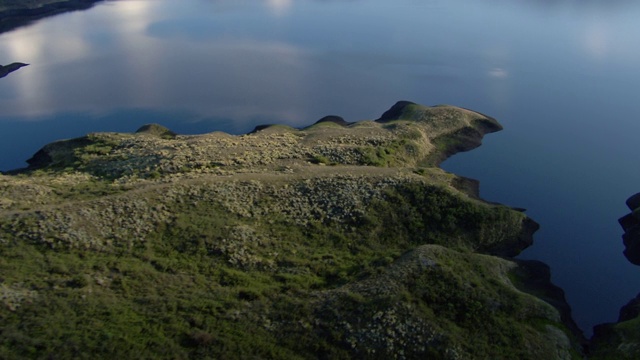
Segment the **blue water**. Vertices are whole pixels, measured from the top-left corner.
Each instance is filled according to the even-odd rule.
[[[525,208],[542,226],[533,245],[521,257],[543,260],[551,266],[554,281],[565,289],[578,323],[588,334],[594,324],[616,320],[619,307],[640,292],[640,270],[624,260],[617,218],[625,214],[624,199],[640,190],[640,174],[635,147],[640,129],[640,4],[634,1],[576,0],[362,0],[340,1],[282,0],[122,0],[102,2],[91,10],[61,14],[0,35],[0,65],[18,61],[32,64],[0,80],[0,170],[18,168],[45,143],[94,131],[133,131],[147,122],[159,122],[180,133],[200,133],[218,130],[241,134],[262,123],[284,123],[300,127],[332,113],[352,121],[375,118],[400,99],[431,105],[444,103],[464,106],[495,117],[506,127],[503,132],[488,136],[480,149],[453,157],[442,165],[448,170],[481,180],[481,195],[489,200]]]

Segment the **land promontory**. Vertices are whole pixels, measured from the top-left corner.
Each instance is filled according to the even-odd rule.
[[[236,136],[220,132],[183,136],[152,123],[133,133],[95,133],[46,145],[29,160],[29,167],[0,175],[0,334],[0,358],[166,358],[389,359],[422,358],[449,359],[582,359],[582,338],[571,319],[562,291],[551,284],[545,264],[511,258],[530,245],[538,225],[521,211],[479,199],[476,182],[446,172],[436,166],[449,155],[478,146],[484,134],[502,129],[496,120],[476,112],[452,106],[429,107],[401,101],[378,119],[351,123],[333,115],[303,129],[280,125],[262,126],[248,134]]]

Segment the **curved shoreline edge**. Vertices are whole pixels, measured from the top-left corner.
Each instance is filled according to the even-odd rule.
[[[27,25],[32,22],[43,18],[59,14],[66,12],[89,9],[102,0],[64,0],[61,1],[45,3],[39,6],[33,7],[17,7],[4,10],[0,10],[0,33],[10,31],[22,26]]]
[[[29,160],[30,167],[0,175],[0,223],[4,276],[0,290],[8,299],[0,315],[7,319],[29,319],[21,328],[9,321],[7,326],[18,340],[25,329],[44,346],[43,354],[62,350],[66,342],[37,331],[43,323],[60,320],[43,311],[42,302],[61,292],[66,297],[57,305],[83,332],[55,323],[65,336],[82,345],[82,351],[114,351],[111,346],[93,347],[95,329],[90,326],[107,309],[113,318],[102,324],[113,331],[122,314],[139,318],[142,328],[156,332],[126,345],[150,356],[157,348],[138,347],[157,338],[172,346],[173,356],[230,355],[223,350],[246,351],[251,346],[260,356],[341,357],[397,356],[400,348],[406,358],[435,354],[485,358],[580,358],[584,341],[572,320],[562,291],[550,284],[547,265],[511,259],[530,244],[538,225],[520,211],[478,199],[476,182],[445,172],[437,166],[446,156],[478,146],[484,134],[502,129],[495,119],[455,106],[427,107],[403,100],[376,120],[347,123],[334,115],[302,129],[276,125],[258,127],[253,133],[236,136],[218,132],[200,135],[178,135],[159,125],[145,125],[135,133],[98,133],[46,145]],[[167,311],[166,300],[181,299],[164,325],[154,328],[148,323]],[[122,336],[140,336],[140,329],[121,328]],[[12,350],[20,354],[30,351],[14,340]],[[250,344],[243,335],[247,330],[253,335]]]

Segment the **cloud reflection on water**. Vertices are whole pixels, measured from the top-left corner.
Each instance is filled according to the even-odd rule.
[[[169,31],[160,38],[147,30],[158,24],[150,14],[154,9],[153,1],[123,1],[101,11],[107,12],[97,32],[89,17],[75,17],[75,22],[86,22],[73,27],[89,29],[88,34],[83,32],[68,32],[62,38],[57,27],[64,24],[57,19],[41,24],[59,34],[54,40],[47,37],[50,32],[46,29],[30,34],[27,43],[22,32],[7,34],[3,44],[9,58],[24,59],[35,64],[34,70],[15,79],[11,85],[18,93],[9,100],[1,100],[0,116],[42,116],[57,112],[82,111],[100,113],[110,109],[125,107],[146,107],[158,109],[187,108],[196,112],[242,119],[265,115],[291,121],[301,115],[276,105],[293,101],[301,105],[309,98],[307,90],[314,77],[310,55],[304,50],[286,43],[225,36],[223,32],[204,43],[187,36],[175,36]],[[269,2],[274,11],[279,12],[291,5],[287,1]],[[102,43],[95,41],[94,36],[101,36],[110,49],[105,50]]]
[[[544,33],[517,38],[498,29],[508,26],[509,20],[501,16],[502,0],[486,0],[495,3],[495,12],[489,10],[496,30],[473,31],[473,23],[486,24],[474,15],[474,6],[487,10],[482,6],[469,2],[469,14],[443,12],[437,18],[423,20],[433,7],[415,9],[404,3],[397,5],[404,21],[387,28],[365,21],[358,25],[350,15],[359,4],[352,4],[328,27],[317,27],[325,21],[302,17],[292,0],[265,0],[248,12],[237,12],[239,4],[226,1],[196,1],[189,5],[200,8],[187,11],[183,4],[169,1],[128,0],[102,4],[90,12],[69,14],[36,24],[38,31],[27,28],[0,36],[0,46],[11,59],[35,64],[0,90],[5,94],[0,101],[0,116],[45,116],[61,112],[80,111],[102,114],[116,108],[188,109],[205,116],[218,115],[244,122],[257,117],[289,122],[307,121],[329,104],[344,104],[349,96],[353,102],[392,101],[404,97],[403,88],[424,87],[427,94],[434,85],[453,88],[452,82],[484,82],[484,93],[497,104],[506,104],[504,85],[497,86],[498,82],[508,82],[513,75],[511,58],[526,56],[528,36],[535,41],[548,35]],[[597,13],[588,16],[568,17],[574,22],[567,25],[575,37],[567,46],[579,46],[592,61],[600,61],[620,47]],[[419,29],[446,28],[452,21],[469,23],[469,29],[453,28],[445,38],[432,31],[415,32]],[[554,23],[557,18],[535,13],[526,20]],[[533,4],[578,5],[573,1],[529,2]],[[488,49],[483,49],[481,35],[494,38]],[[556,61],[550,52],[540,54],[540,61]],[[451,44],[448,38],[463,38],[467,43]],[[303,22],[309,22],[303,37],[300,31]],[[440,80],[421,83],[423,77]],[[352,97],[357,92],[371,96]],[[321,11],[329,11],[314,2]],[[588,2],[587,8],[599,2]],[[476,55],[476,60],[463,58]]]
[[[240,4],[224,1],[197,1],[189,4],[200,8],[187,11],[181,3],[166,1],[129,0],[102,4],[89,12],[68,14],[36,24],[38,31],[26,28],[0,36],[0,46],[11,60],[35,64],[10,82],[0,103],[0,116],[43,116],[59,112],[78,111],[101,113],[116,108],[190,109],[205,116],[215,114],[239,120],[261,117],[296,122],[321,108],[311,104],[315,99],[338,103],[355,92],[368,93],[375,99],[403,97],[402,87],[417,87],[421,76],[469,81],[484,76],[491,78],[484,90],[494,99],[495,81],[506,81],[515,73],[506,59],[524,50],[509,35],[486,30],[470,33],[469,43],[452,45],[432,31],[416,32],[416,29],[430,29],[423,20],[433,7],[415,9],[403,3],[397,6],[404,20],[389,28],[364,21],[359,24],[350,16],[359,4],[349,4],[344,17],[335,17],[332,26],[313,28],[325,22],[300,17],[295,7],[300,5],[290,0],[265,0],[249,13],[235,11]],[[582,51],[596,62],[604,59],[617,46],[597,14],[574,18],[575,45],[582,46]],[[471,73],[468,64],[458,58],[481,51],[473,38],[486,32],[496,38],[489,51],[499,48],[503,54],[487,55]],[[429,18],[435,28],[446,26],[453,21],[475,23],[474,15],[442,12],[437,18]],[[578,7],[577,1],[531,1],[527,3],[548,6],[561,4]],[[465,28],[455,28],[447,37],[464,38]],[[497,4],[494,17],[499,18],[503,0],[486,0]],[[308,28],[301,37],[299,22],[310,21]],[[590,1],[582,7],[605,6],[602,2]],[[510,21],[498,18],[493,26],[505,26]],[[534,15],[544,21],[555,21],[554,17]],[[331,84],[331,94],[319,84]],[[411,80],[398,80],[407,75]]]

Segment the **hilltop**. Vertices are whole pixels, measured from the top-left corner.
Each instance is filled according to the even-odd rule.
[[[178,135],[156,123],[144,126],[135,133],[95,133],[46,145],[28,161],[30,167],[0,175],[0,292],[4,305],[0,310],[4,326],[0,340],[0,357],[113,358],[405,358],[428,357],[446,359],[487,358],[556,359],[581,358],[583,340],[572,320],[561,290],[550,284],[548,268],[542,263],[511,259],[530,244],[538,225],[521,211],[479,199],[476,182],[447,173],[436,166],[449,155],[479,146],[483,135],[502,129],[496,120],[476,112],[452,106],[429,107],[400,101],[378,119],[349,123],[334,115],[301,130],[281,125],[260,126],[250,134],[236,136],[218,132],[200,135]]]

